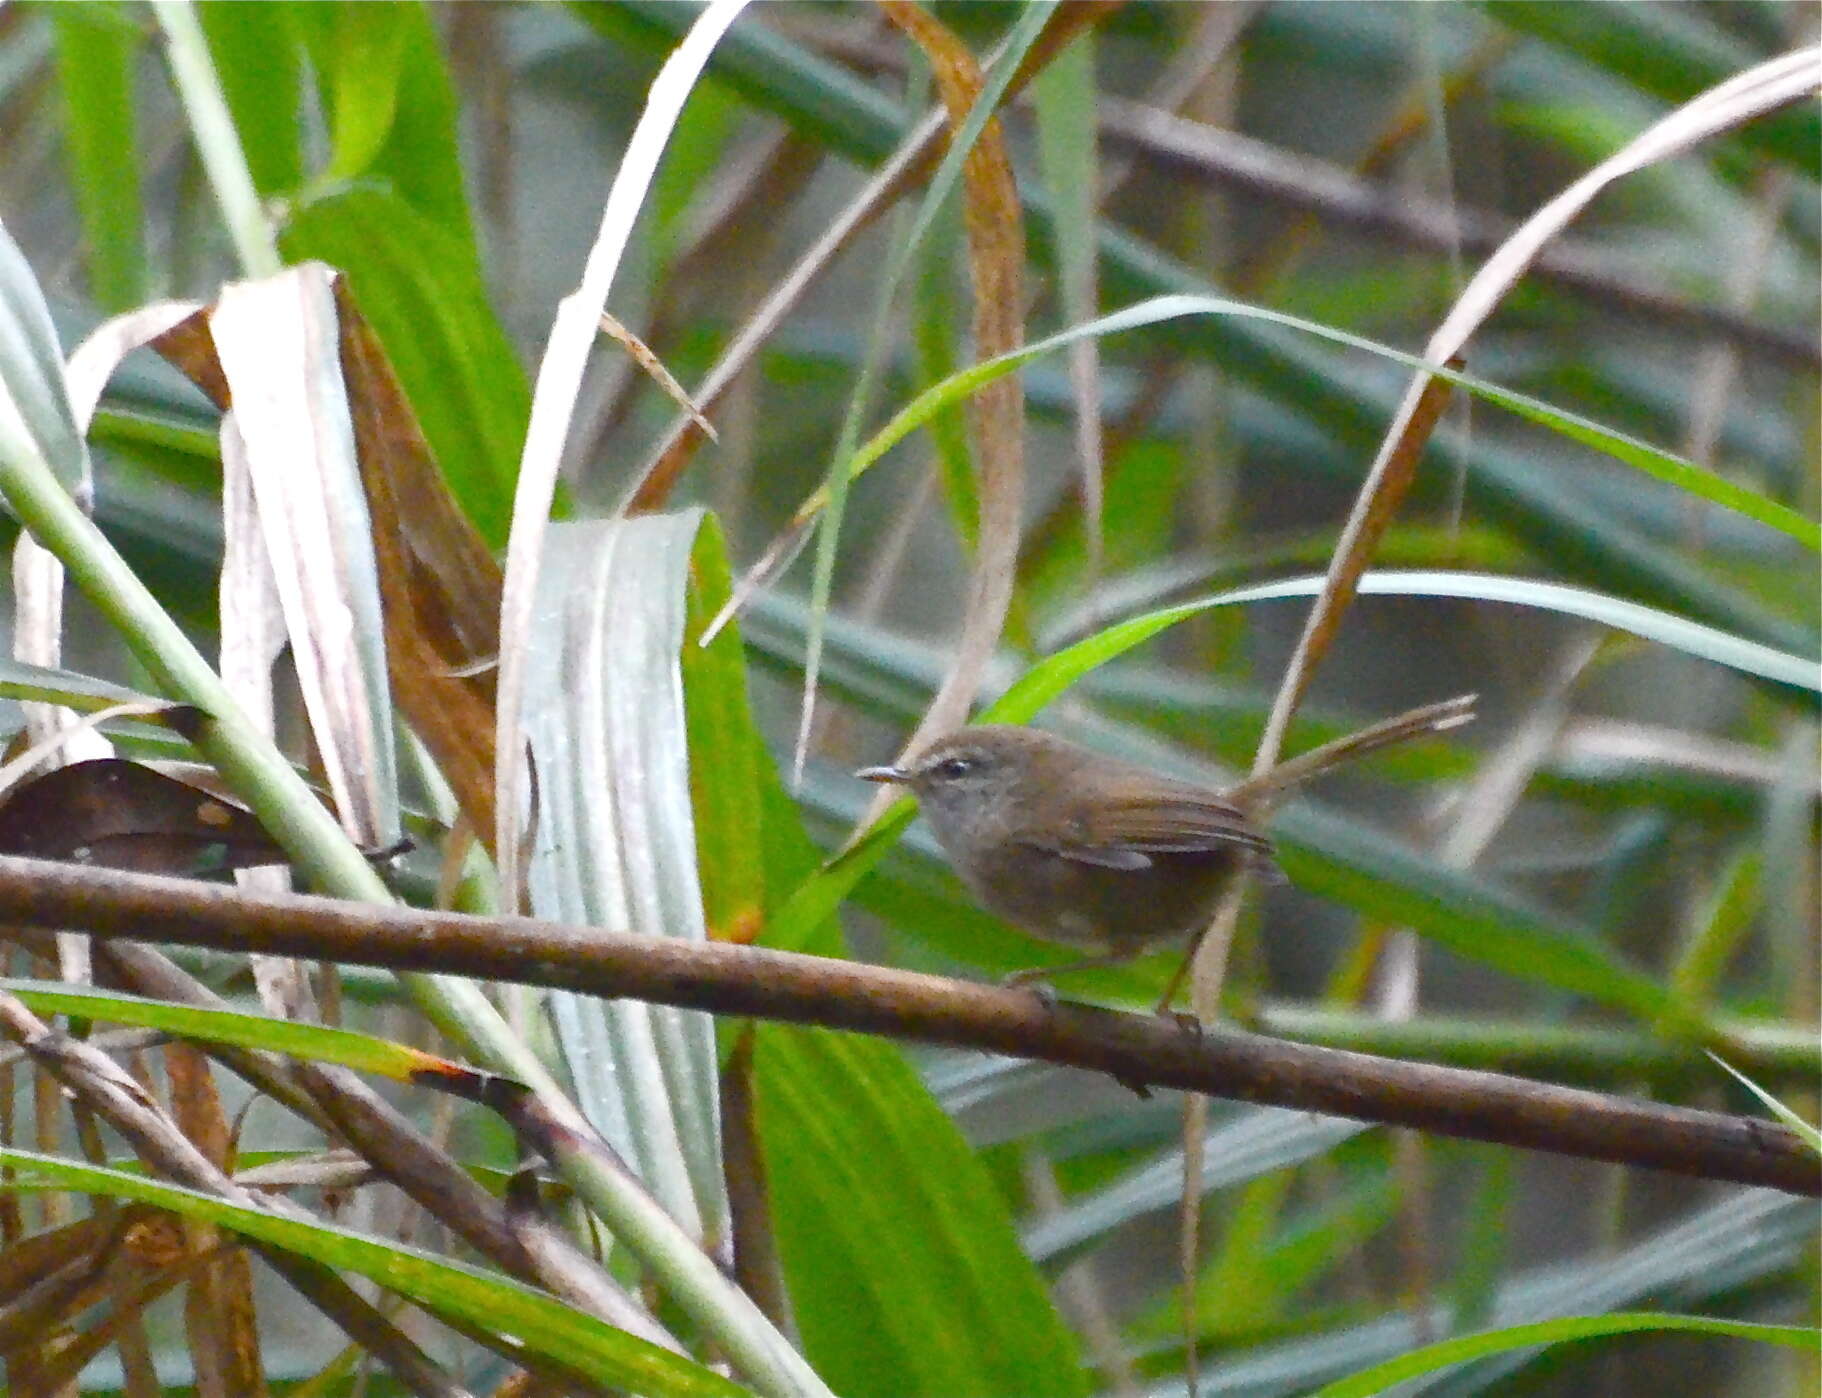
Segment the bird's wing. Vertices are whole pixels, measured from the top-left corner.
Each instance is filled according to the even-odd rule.
[[[1238,807],[1194,787],[1163,788],[1134,794],[1119,802],[1103,803],[1073,819],[1065,830],[1047,832],[1041,839],[1028,832],[1022,840],[1079,861],[1114,868],[1137,869],[1148,867],[1151,854],[1246,850],[1269,858],[1273,846]]]

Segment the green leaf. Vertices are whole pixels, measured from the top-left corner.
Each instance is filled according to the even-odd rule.
[[[57,334],[35,274],[2,222],[0,225],[0,456],[21,464],[40,460],[66,490],[74,490],[86,471],[87,448],[76,426],[64,378],[63,358]],[[20,511],[9,501],[15,515]]]
[[[460,110],[430,10],[422,3],[363,4],[345,3],[304,7],[299,16],[330,118],[333,149],[331,164],[318,181],[325,186],[356,178],[376,180],[463,245],[471,263],[477,254],[459,147]]]
[[[295,6],[281,3],[243,4],[206,3],[195,6],[256,189],[264,199],[292,195],[302,186],[304,177],[301,118],[300,48],[292,24]]]
[[[927,185],[907,233],[895,239],[875,288],[875,309],[866,353],[852,390],[823,488],[828,507],[819,523],[812,584],[811,621],[802,723],[798,741],[798,775],[807,740],[822,646],[822,630],[832,594],[836,550],[850,476],[846,464],[869,409],[898,292],[919,251],[963,176],[964,164],[996,111],[1023,57],[1048,24],[1057,0],[1032,0],[1019,11],[1006,39],[1005,52],[983,75],[981,86],[965,118],[959,123]]]
[[[1618,78],[1626,87],[1648,92],[1668,102],[1684,102],[1728,79],[1755,61],[1757,55],[1694,8],[1611,4],[1563,4],[1550,0],[1501,0],[1483,6],[1498,23],[1545,41]],[[1822,127],[1814,103],[1802,103],[1740,127],[1729,138],[1769,157],[1792,164],[1813,180],[1822,177]]]
[[[1708,626],[1626,600],[1552,582],[1484,574],[1435,571],[1373,572],[1363,575],[1359,590],[1362,595],[1440,597],[1513,604],[1590,620],[1806,694],[1822,693],[1822,665],[1813,659],[1780,651]],[[1324,579],[1314,576],[1243,588],[1206,601],[1212,605],[1317,595]]]
[[[453,494],[491,547],[505,544],[520,449],[529,420],[530,391],[516,356],[491,307],[471,246],[394,193],[360,186],[307,202],[294,210],[279,239],[287,260],[322,259],[347,273],[351,292],[384,347]]]
[[[1035,79],[1032,92],[1036,107],[1041,171],[1052,201],[1064,215],[1058,231],[1059,259],[1065,285],[1093,275],[1099,174],[1096,141],[1096,86],[1094,34],[1090,29],[1072,41]],[[1092,306],[1080,318],[1092,316]]]
[[[339,1270],[358,1274],[437,1313],[521,1343],[533,1353],[573,1369],[599,1383],[643,1393],[693,1398],[736,1398],[748,1391],[698,1364],[606,1324],[550,1296],[508,1278],[399,1244],[384,1242],[339,1226],[278,1215],[123,1171],[73,1162],[42,1154],[0,1147],[0,1162],[15,1172],[0,1181],[0,1190],[52,1186],[111,1198],[135,1200],[215,1225]]]
[[[1001,1398],[1009,1394],[1070,1395],[1086,1391],[1072,1343],[986,1171],[893,1045],[883,1041],[767,1023],[756,1025],[755,1059],[757,1118],[779,1249],[807,1354],[835,1390],[851,1398]]]
[[[325,177],[331,180],[348,180],[367,172],[390,136],[399,107],[399,88],[404,56],[404,19],[417,9],[407,4],[370,5],[345,3],[313,8],[326,21],[327,41],[310,45],[313,63],[330,96],[326,105],[333,153]]]
[[[650,256],[654,285],[666,279],[685,232],[685,218],[694,202],[709,190],[717,168],[739,128],[742,108],[723,85],[706,78],[695,85],[673,131],[647,197],[641,220],[649,228]]]
[[[697,854],[688,724],[679,665],[688,641],[686,587],[703,513],[692,511],[555,524],[548,533],[535,601],[537,643],[526,656],[524,735],[537,762],[539,825],[527,875],[532,911],[541,917],[698,942],[707,936]],[[713,1019],[703,1012],[549,990],[543,995],[579,1105],[683,1229],[713,1245],[726,1231],[727,1210],[717,1113],[717,1056]]]
[[[1699,1032],[1699,1022],[1651,977],[1607,955],[1588,932],[1566,924],[1494,886],[1439,866],[1408,848],[1354,823],[1304,805],[1285,809],[1273,825],[1287,872],[1300,886],[1397,925],[1409,925],[1458,954],[1519,977],[1574,992],[1650,1021],[1661,1016],[1684,1031]],[[1259,593],[1249,589],[1129,618],[1039,662],[978,716],[982,723],[1026,723],[1084,675],[1183,620],[1214,607]],[[893,804],[865,834],[804,882],[768,928],[765,944],[789,948],[832,912],[889,850],[915,815],[914,803],[907,797]],[[1363,578],[1362,592],[1372,592],[1374,574]]]
[[[950,206],[942,215],[951,226],[941,229],[920,249],[913,290],[910,332],[919,381],[930,385],[956,372],[959,312],[953,250],[960,236],[960,211]],[[935,454],[935,462],[955,530],[966,548],[972,552],[978,540],[979,505],[975,486],[976,476],[964,411],[958,406],[937,412],[926,425]]]
[[[1813,550],[1822,550],[1822,526],[1787,506],[1666,452],[1582,417],[1481,379],[1426,363],[1423,359],[1371,340],[1287,314],[1220,297],[1169,295],[1150,299],[1035,342],[1014,353],[973,365],[924,391],[854,453],[848,469],[851,477],[860,474],[939,410],[948,407],[1033,360],[1088,337],[1102,337],[1189,317],[1228,317],[1265,322],[1383,357],[1410,369],[1423,369],[1484,399],[1718,505],[1733,510],[1792,537]]]
[[[1201,1186],[1203,1194],[1253,1181],[1332,1153],[1338,1147],[1373,1130],[1367,1123],[1280,1108],[1242,1107],[1208,1131],[1204,1141]],[[1057,1266],[1107,1238],[1130,1221],[1170,1209],[1181,1200],[1184,1174],[1183,1151],[1178,1144],[1113,1178],[1100,1188],[1079,1195],[1026,1230],[1025,1246],[1036,1258]]]
[[[1589,1338],[1645,1332],[1689,1332],[1738,1338],[1802,1349],[1816,1348],[1820,1332],[1805,1327],[1759,1324],[1714,1317],[1643,1312],[1622,1312],[1598,1316],[1572,1316],[1478,1333],[1433,1344],[1329,1384],[1318,1391],[1311,1398],[1373,1398],[1402,1381],[1427,1375],[1461,1362],[1510,1351]]]
[[[1366,825],[1331,814],[1310,802],[1285,808],[1271,825],[1285,871],[1296,886],[1393,925],[1408,925],[1460,957],[1493,967],[1521,980],[1552,986],[1626,1012],[1647,1023],[1661,1019],[1664,1031],[1700,1036],[1705,1032],[1694,1011],[1677,1003],[1653,977],[1606,952],[1595,933],[1567,922],[1493,884],[1438,865],[1433,858]]]
[[[699,529],[691,559],[687,597],[688,613],[681,653],[692,801],[704,916],[709,935],[716,940],[750,942],[762,927],[766,905],[765,807],[764,782],[770,761],[751,712],[744,648],[736,624],[725,625],[706,648],[699,637],[730,596],[730,571],[720,527],[711,515]]]
[[[335,1064],[405,1082],[447,1074],[454,1065],[435,1055],[360,1032],[234,1010],[208,1009],[58,983],[0,978],[0,987],[40,1014],[58,1014],[154,1029],[182,1038],[271,1052],[303,1060]]]
[[[761,108],[782,115],[813,141],[842,154],[877,162],[900,140],[903,114],[860,76],[820,57],[766,24],[737,25],[718,45],[707,70]],[[630,45],[659,58],[669,53],[696,17],[697,8],[677,5],[673,0],[624,0],[617,4],[573,3],[566,7],[575,19],[613,42]],[[852,132],[857,119],[866,124],[866,136],[857,149]]]
[[[896,800],[863,835],[799,884],[768,922],[760,944],[781,950],[806,951],[819,929],[833,918],[844,900],[888,852],[916,816],[916,804],[910,797]]]
[[[1505,449],[1481,436],[1465,444],[1440,436],[1430,444],[1437,481],[1461,480],[1467,502],[1538,554],[1575,576],[1785,648],[1795,647],[1800,630],[1671,552],[1578,491],[1565,489],[1529,455]],[[1363,385],[1334,359],[1274,327],[1234,318],[1205,317],[1171,326],[1158,349],[1199,357],[1324,432],[1353,455],[1370,450],[1396,406],[1396,388]],[[718,48],[710,68],[760,106],[850,158],[873,165],[885,159],[909,130],[910,116],[833,63],[763,26],[737,27]],[[1120,229],[1104,223],[1099,233],[1103,288],[1110,299],[1135,299],[1170,294],[1206,297],[1208,282],[1192,268]],[[582,13],[601,28],[603,10],[611,11],[617,33],[662,51],[688,25],[691,11],[659,0],[629,0],[620,6],[586,6]],[[1040,190],[1023,191],[1035,259],[1055,262],[1057,216]],[[1319,468],[1321,460],[1306,453],[1299,458]]]
[[[1668,983],[1671,993],[1688,1006],[1700,1006],[1711,998],[1715,986],[1753,925],[1762,902],[1762,858],[1757,850],[1746,849],[1733,852],[1720,872],[1706,906],[1697,911],[1669,970]]]
[[[166,702],[108,681],[72,671],[42,667],[8,658],[0,658],[0,698],[56,703],[84,712],[96,712],[122,704],[154,705]]]
[[[1507,1274],[1488,1303],[1495,1325],[1519,1325],[1554,1316],[1606,1313],[1654,1302],[1688,1305],[1737,1296],[1741,1284],[1786,1275],[1814,1246],[1813,1204],[1767,1191],[1731,1191],[1716,1201],[1620,1247],[1590,1245],[1585,1252]],[[1356,1317],[1348,1325],[1320,1325],[1314,1334],[1213,1361],[1204,1375],[1210,1391],[1310,1394],[1318,1383],[1416,1351],[1430,1334],[1445,1333],[1451,1318],[1445,1306],[1406,1307],[1375,1317]],[[1475,1375],[1483,1389],[1527,1361],[1527,1350],[1481,1359]]]
[[[1793,1110],[1715,1053],[1709,1050],[1708,1056],[1746,1088],[1781,1121],[1800,1136],[1817,1154],[1822,1154],[1822,1133]]]
[[[135,76],[142,34],[124,5],[112,0],[92,4],[49,7],[56,40],[58,74],[65,116],[65,146],[71,169],[71,183],[82,224],[90,294],[98,305],[109,311],[124,311],[145,299],[147,282],[138,158]]]

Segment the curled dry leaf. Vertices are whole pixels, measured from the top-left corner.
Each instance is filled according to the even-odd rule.
[[[501,582],[499,566],[449,492],[413,411],[386,356],[341,277],[332,278],[341,368],[371,525],[393,697],[428,748],[477,831],[493,832],[493,677],[480,660],[495,651]],[[145,340],[225,411],[232,405],[203,307],[171,307],[158,316],[144,313]]]
[[[258,514],[259,532],[271,561],[296,674],[318,752],[345,829],[357,843],[386,844],[399,834],[391,704],[384,651],[378,577],[370,543],[372,531],[360,482],[347,390],[337,352],[336,274],[322,263],[306,263],[277,276],[225,286],[209,317],[210,331],[228,387]]]
[[[253,814],[206,791],[122,758],[88,760],[54,770],[16,787],[0,806],[0,853],[145,872],[195,876],[233,869],[285,863],[287,858]]]

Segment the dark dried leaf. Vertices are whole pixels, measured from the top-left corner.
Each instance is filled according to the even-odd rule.
[[[110,758],[74,763],[17,786],[0,807],[0,853],[146,872],[196,876],[238,868],[285,863],[287,857],[252,814],[212,794],[126,759]]]

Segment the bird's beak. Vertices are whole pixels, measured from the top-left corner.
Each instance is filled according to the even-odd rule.
[[[880,783],[904,783],[910,780],[910,773],[902,767],[890,766],[872,766],[857,770],[854,775],[864,780]]]

